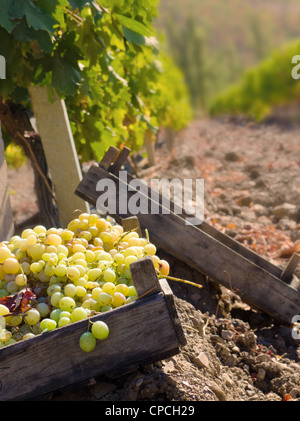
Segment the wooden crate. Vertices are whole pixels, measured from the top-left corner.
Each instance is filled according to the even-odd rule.
[[[186,214],[163,213],[161,196],[155,201],[149,188],[147,194],[127,186],[123,187],[124,182],[118,177],[119,171],[131,151],[127,147],[120,151],[112,146],[107,152],[100,163],[91,166],[76,189],[75,193],[95,207],[99,194],[96,187],[99,180],[106,179],[113,181],[116,187],[117,213],[114,217],[118,220],[132,216],[129,212],[123,213],[118,210],[120,205],[137,193],[148,203],[148,214],[138,214],[140,227],[149,231],[151,241],[157,246],[201,273],[213,279],[226,287],[234,290],[246,303],[266,313],[275,319],[282,323],[290,325],[293,316],[300,314],[300,302],[299,281],[293,274],[300,261],[300,254],[294,254],[283,271],[279,268],[233,239],[217,230],[205,222],[197,226],[185,223]],[[154,201],[159,210],[158,214],[151,214]],[[135,178],[128,173],[127,178],[129,183]]]
[[[180,352],[180,347],[187,343],[179,321],[172,292],[165,279],[158,280],[151,257],[145,257],[130,266],[133,280],[139,298],[135,301],[107,312],[95,315],[89,319],[93,322],[99,320],[105,321],[109,327],[111,334],[104,340],[98,340],[95,349],[89,353],[82,351],[79,345],[79,337],[87,330],[89,322],[87,319],[38,335],[34,338],[18,342],[0,349],[0,401],[30,400],[67,386],[80,383],[99,375],[122,374],[132,371],[142,364],[147,364],[167,358]]]

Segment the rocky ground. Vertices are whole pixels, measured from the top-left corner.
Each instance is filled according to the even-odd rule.
[[[280,325],[269,317],[244,304],[237,295],[168,256],[164,256],[170,260],[173,275],[204,284],[202,289],[176,283],[169,283],[174,293],[178,313],[187,341],[180,353],[168,359],[141,367],[136,371],[118,378],[94,378],[84,387],[55,392],[49,399],[56,400],[143,401],[265,401],[300,400],[300,342],[293,339],[290,327]],[[258,124],[241,120],[219,119],[198,119],[176,138],[172,152],[167,148],[162,134],[156,149],[156,165],[150,168],[140,167],[137,175],[147,180],[154,178],[205,178],[205,218],[208,223],[260,254],[278,266],[284,267],[292,253],[300,250],[300,156],[299,125],[270,123]],[[9,179],[15,219],[19,222],[37,211],[33,199],[33,182],[28,168],[22,168],[17,171],[9,170]],[[25,174],[29,180],[24,184]]]

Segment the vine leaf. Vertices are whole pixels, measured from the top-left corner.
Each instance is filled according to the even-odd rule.
[[[26,0],[12,0],[11,2],[10,13],[11,19],[20,19],[25,16],[29,27],[31,27],[36,30],[44,30],[50,33],[53,33],[53,26],[57,23],[55,19],[51,16],[45,13],[30,1]]]
[[[123,15],[115,14],[116,19],[125,27],[134,32],[146,37],[153,35],[151,31],[142,23],[134,19],[127,17]]]
[[[10,311],[10,315],[14,315],[26,312],[30,307],[30,303],[32,299],[36,298],[35,294],[29,290],[27,289],[10,296],[4,297],[0,299],[0,304],[2,304],[6,306],[9,310]]]

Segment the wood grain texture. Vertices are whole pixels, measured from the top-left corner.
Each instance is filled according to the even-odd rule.
[[[141,230],[148,228],[151,240],[154,244],[200,272],[219,282],[228,288],[233,288],[246,303],[263,311],[283,323],[290,324],[292,317],[300,312],[300,292],[292,288],[280,279],[281,270],[256,254],[250,252],[222,235],[206,225],[201,229],[203,223],[199,226],[187,225],[185,219],[171,212],[167,215],[163,214],[161,204],[159,214],[151,214],[151,199],[139,191],[139,196],[148,202],[148,214],[138,214]],[[92,166],[77,188],[75,193],[96,205],[98,194],[95,188],[97,181],[103,178],[107,178],[115,182],[119,202],[126,203],[138,191],[128,191],[118,177],[99,168]],[[117,214],[122,218],[132,216],[127,210],[126,214]]]
[[[108,169],[112,164],[118,155],[119,154],[119,150],[115,147],[111,146],[106,152],[103,157],[101,161],[99,162],[99,166],[103,168],[104,169]]]
[[[9,188],[7,178],[7,167],[4,155],[4,147],[1,130],[1,124],[0,126],[0,242],[5,240],[9,240],[14,233],[14,229],[13,216],[10,202],[9,193]]]
[[[138,297],[143,296],[147,293],[147,295],[152,295],[156,293],[161,291],[161,287],[158,279],[152,259],[150,256],[145,256],[134,263],[130,264],[130,270],[132,275],[132,279],[134,279],[134,284],[137,291]]]
[[[0,400],[27,400],[98,375],[125,369],[133,364],[151,359],[159,361],[165,353],[177,353],[180,345],[170,316],[167,309],[163,292],[141,299],[103,314],[92,317],[91,321],[102,320],[108,324],[110,331],[108,338],[102,341],[97,340],[96,348],[90,353],[83,352],[79,346],[79,338],[87,329],[88,323],[87,319],[37,336],[31,339],[15,343],[0,350]]]

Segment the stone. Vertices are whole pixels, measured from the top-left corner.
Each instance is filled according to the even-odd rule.
[[[295,215],[297,209],[295,205],[287,203],[283,203],[283,204],[276,206],[273,209],[273,215],[278,219],[282,219],[286,217],[289,218],[293,218]]]
[[[208,357],[206,353],[202,352],[200,352],[197,356],[193,358],[193,362],[199,367],[205,368],[209,368],[210,364],[209,358]]]
[[[222,330],[221,335],[221,337],[225,340],[229,341],[233,339],[234,334],[235,333],[229,330]]]
[[[261,368],[258,369],[257,375],[257,379],[260,380],[264,380],[264,379],[266,375],[266,371],[265,369],[261,367]]]
[[[225,155],[225,160],[229,162],[234,162],[238,161],[240,157],[239,156],[236,152],[232,151],[231,152],[227,152]]]

